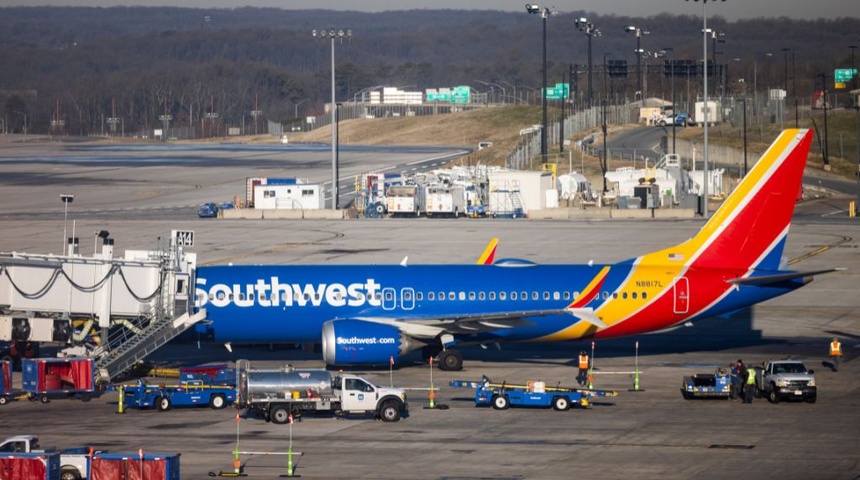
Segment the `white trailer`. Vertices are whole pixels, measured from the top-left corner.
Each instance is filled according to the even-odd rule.
[[[254,188],[254,207],[257,209],[288,209],[311,210],[324,208],[323,188],[318,184],[271,185],[256,185]]]
[[[459,185],[448,186],[440,185],[431,185],[425,187],[425,201],[424,210],[428,216],[434,215],[441,216],[449,216],[458,217],[461,213],[465,213],[466,197],[464,187]]]

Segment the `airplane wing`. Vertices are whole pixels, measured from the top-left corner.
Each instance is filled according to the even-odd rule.
[[[371,317],[360,317],[354,319],[395,326],[407,335],[420,339],[427,338],[433,338],[443,333],[456,334],[473,334],[513,328],[532,325],[535,317],[571,314],[580,321],[584,321],[601,328],[608,328],[595,314],[592,308],[569,308],[565,309],[535,310],[531,311],[512,311],[497,313],[482,313],[444,317],[422,318],[418,319],[412,318],[395,319]]]
[[[816,275],[845,270],[844,268],[830,268],[830,269],[802,272],[795,272],[779,274],[739,278],[727,280],[728,283],[738,285],[767,286],[774,285],[799,278],[810,278],[803,283],[808,283]]]

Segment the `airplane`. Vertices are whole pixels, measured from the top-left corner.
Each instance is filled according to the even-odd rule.
[[[462,370],[463,356],[455,347],[463,345],[603,339],[662,331],[702,318],[723,315],[796,290],[811,281],[813,276],[837,269],[803,272],[788,270],[782,256],[812,138],[811,129],[787,129],[780,135],[696,235],[680,244],[613,264],[537,264],[523,260],[494,260],[498,240],[494,238],[475,265],[412,265],[405,261],[389,265],[228,265],[199,267],[196,275],[197,308],[206,308],[207,328],[217,341],[237,343],[321,342],[323,360],[330,366],[387,365],[420,348],[425,359],[435,358],[440,370]]]

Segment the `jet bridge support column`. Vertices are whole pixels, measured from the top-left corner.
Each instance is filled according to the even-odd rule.
[[[112,311],[112,291],[113,275],[108,275],[111,271],[113,267],[113,239],[104,237],[101,256],[104,261],[100,268],[101,272],[101,276],[107,276],[106,282],[99,291],[101,298],[100,306],[98,312],[101,342],[102,345],[108,345],[108,335]]]

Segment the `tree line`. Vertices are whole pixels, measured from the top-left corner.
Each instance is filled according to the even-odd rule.
[[[167,117],[172,128],[182,127],[192,136],[223,136],[230,127],[252,132],[267,121],[288,122],[297,117],[322,114],[330,99],[331,40],[312,37],[311,31],[350,29],[353,37],[334,40],[337,101],[349,101],[368,88],[384,85],[411,90],[469,85],[502,101],[535,101],[542,79],[542,19],[524,12],[419,10],[372,13],[254,8],[210,9],[123,7],[99,8],[14,7],[0,9],[0,112],[6,131],[40,133],[83,135],[107,133],[143,134],[162,127]],[[590,60],[596,95],[603,95],[601,75],[595,74],[606,60],[627,60],[628,76],[612,79],[606,94],[614,101],[633,99],[637,88],[636,66],[641,63],[648,87],[646,95],[668,98],[668,82],[663,66],[668,59],[700,61],[702,52],[701,17],[665,14],[646,18],[590,15],[586,12],[562,12],[547,19],[547,74],[550,87],[575,73],[581,102]],[[785,18],[758,18],[729,22],[718,16],[708,19],[709,27],[718,33],[708,51],[725,70],[725,89],[781,87],[787,83],[790,95],[805,96],[835,68],[850,68],[860,26],[860,19],[796,20]],[[601,35],[591,37],[592,53],[589,61],[586,36],[573,22],[584,15],[599,29]],[[651,33],[641,36],[638,60],[636,38],[624,30],[631,24]],[[694,94],[699,88],[696,78],[684,86]]]

